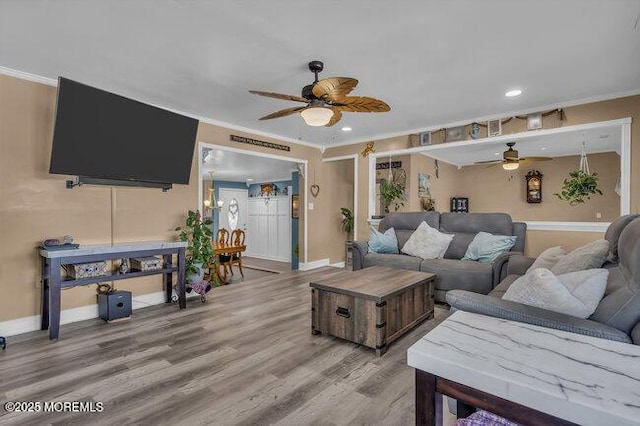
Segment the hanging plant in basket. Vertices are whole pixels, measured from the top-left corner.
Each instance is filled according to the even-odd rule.
[[[603,192],[598,187],[598,176],[596,172],[589,174],[581,170],[576,170],[569,173],[569,177],[564,180],[560,193],[553,194],[561,200],[569,202],[572,206],[584,203],[591,198],[591,196],[596,194],[603,195]]]
[[[582,145],[582,150],[579,169],[569,173],[569,177],[564,180],[560,193],[553,194],[561,200],[566,201],[573,206],[584,203],[586,200],[590,200],[591,196],[596,194],[603,195],[603,192],[598,187],[598,177],[597,173],[590,173],[585,147],[585,143],[583,140]]]

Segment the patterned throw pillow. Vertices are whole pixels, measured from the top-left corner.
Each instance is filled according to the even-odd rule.
[[[371,227],[368,245],[369,247],[369,252],[384,254],[399,254],[397,239],[394,228],[389,228],[383,233],[378,232],[375,228]]]
[[[433,228],[423,221],[413,233],[402,248],[402,252],[406,254],[424,259],[431,259],[442,258],[447,250],[454,236],[453,234],[445,234],[434,228]]]

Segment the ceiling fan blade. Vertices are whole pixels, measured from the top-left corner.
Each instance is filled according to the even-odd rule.
[[[358,80],[352,78],[340,77],[331,77],[333,78],[328,78],[318,81],[313,87],[312,91],[313,95],[320,99],[327,101],[333,102],[345,97],[355,88],[358,83]]]
[[[519,159],[520,164],[523,165],[529,164],[534,162],[543,161],[548,161],[554,159],[550,157],[524,157]]]
[[[307,106],[302,106],[304,107],[294,107],[281,110],[278,111],[267,115],[260,118],[259,120],[265,120],[283,117],[290,115],[303,110],[307,108]]]
[[[330,127],[334,125],[341,120],[342,116],[342,114],[340,110],[334,107],[332,107],[333,113],[334,113],[332,117],[329,122],[324,126],[329,127]]]
[[[346,97],[338,100],[334,105],[342,111],[353,112],[386,112],[390,110],[389,105],[382,101],[371,97]]]
[[[300,102],[308,103],[308,100],[299,96],[289,95],[270,92],[261,91],[253,90],[249,90],[250,93],[262,96],[274,98],[279,99],[295,101]]]
[[[475,162],[472,164],[496,164],[501,163],[504,161],[502,160],[490,160],[486,161],[481,161]]]

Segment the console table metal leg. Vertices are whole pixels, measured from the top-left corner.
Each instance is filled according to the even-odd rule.
[[[41,284],[41,330],[47,330],[49,327],[49,290],[50,274],[50,270],[49,259],[41,258],[42,261],[41,266],[42,281]]]
[[[179,305],[180,309],[186,309],[186,295],[185,268],[186,264],[185,249],[181,248],[178,252],[178,280],[177,287],[178,285]]]
[[[417,369],[415,371],[415,393],[416,397],[415,404],[415,424],[421,426],[425,425],[434,426],[434,425],[441,426],[443,423],[443,399],[442,394],[438,393],[436,389],[436,376]]]
[[[49,334],[51,340],[58,339],[60,323],[61,299],[61,270],[60,272],[61,265],[59,259],[52,259],[50,266],[49,299]]]
[[[173,285],[172,272],[168,272],[163,274],[163,284],[165,291],[165,303],[172,303],[172,295]],[[165,267],[170,267],[172,264],[172,254],[163,255],[163,263]]]

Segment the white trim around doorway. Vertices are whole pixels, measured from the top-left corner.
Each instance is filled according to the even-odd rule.
[[[303,173],[305,177],[307,176],[308,160],[300,159],[273,154],[259,152],[246,150],[222,145],[218,145],[202,141],[198,141],[198,157],[197,161],[198,169],[198,210],[203,203],[202,194],[202,181],[204,176],[202,172],[201,161],[204,149],[212,149],[251,155],[263,158],[268,158],[303,164]],[[304,243],[303,247],[304,259],[308,264],[308,185],[304,184],[304,189],[304,226],[303,233]]]

